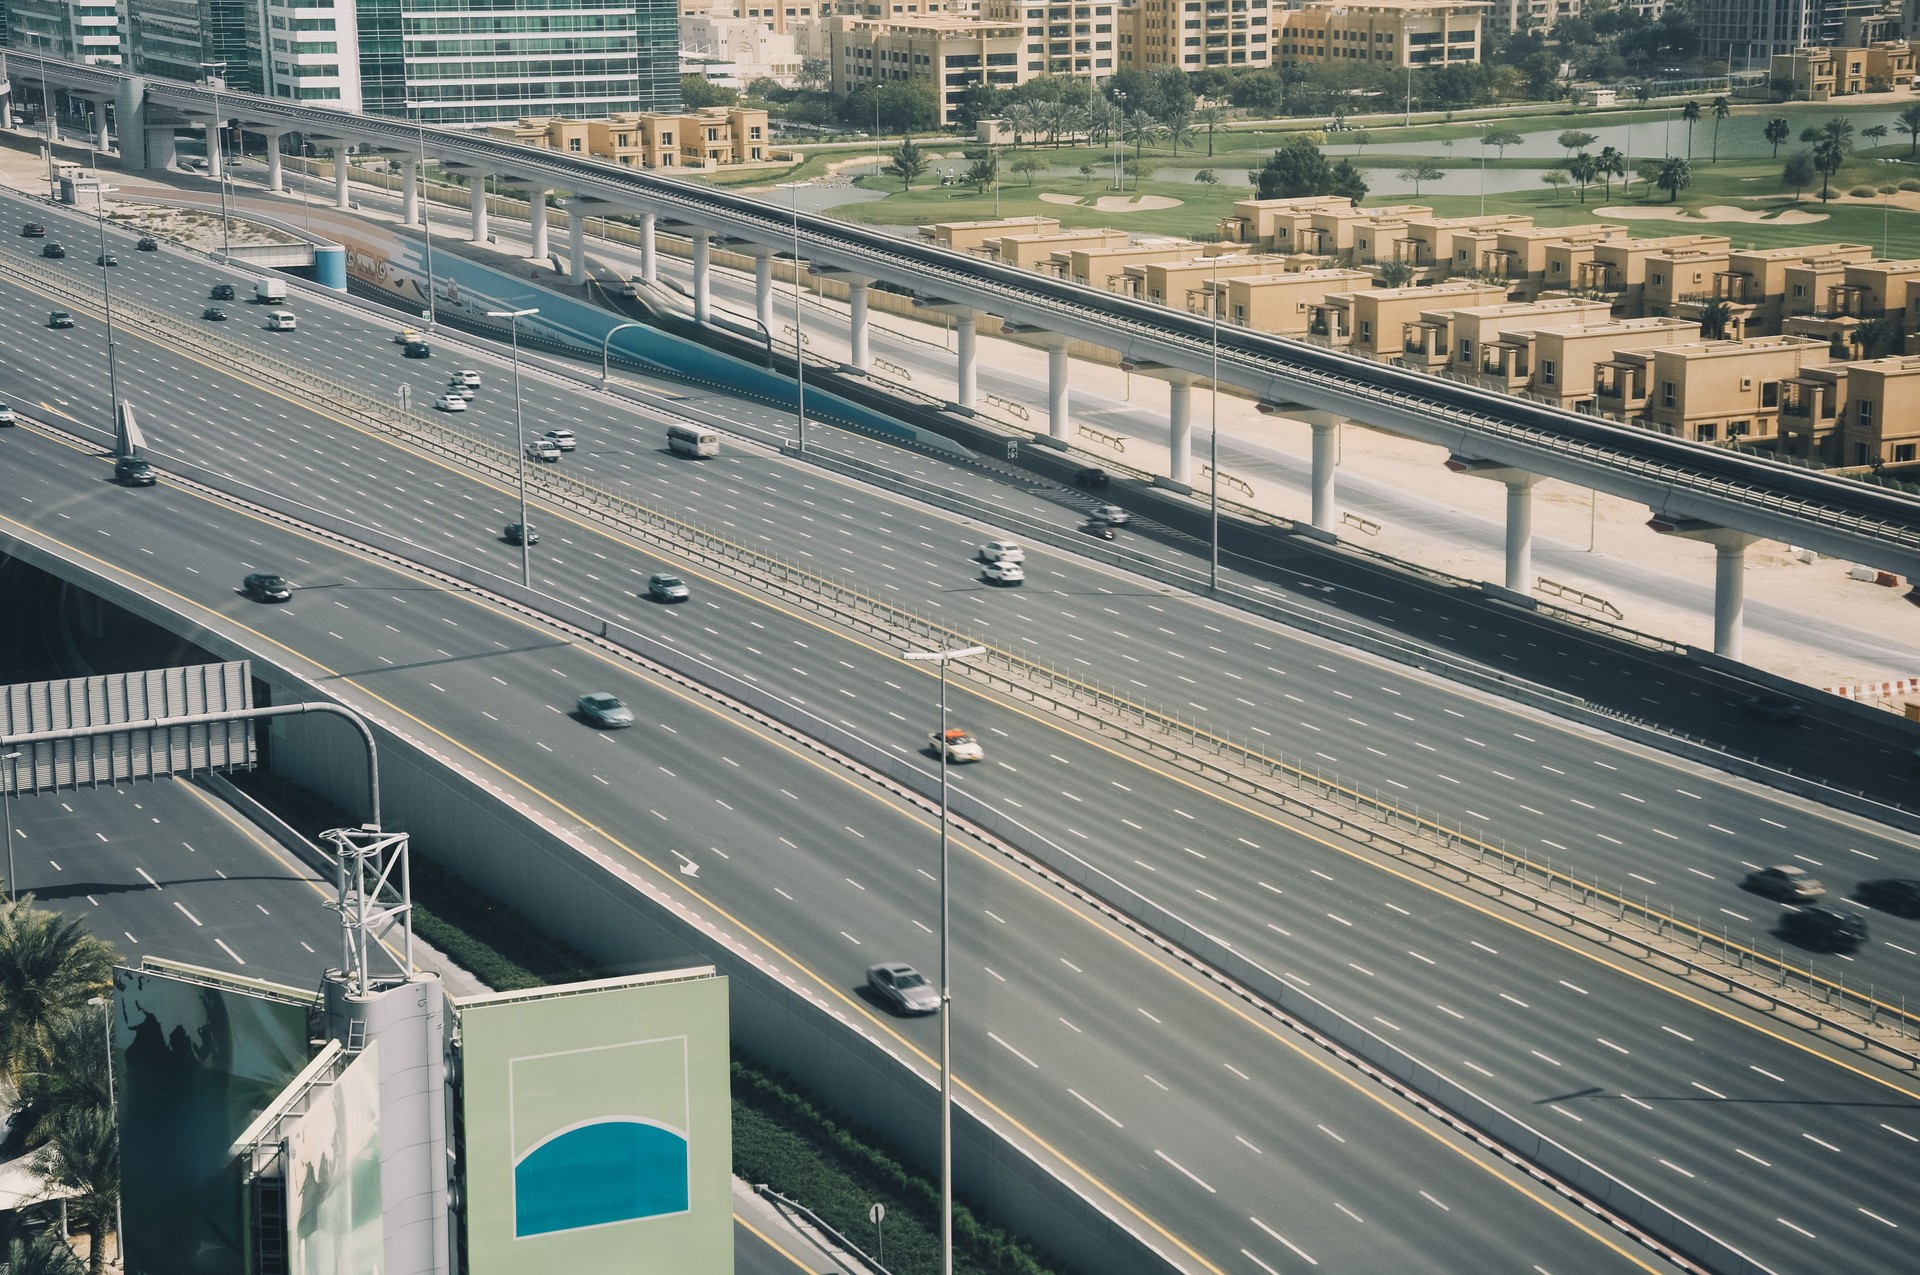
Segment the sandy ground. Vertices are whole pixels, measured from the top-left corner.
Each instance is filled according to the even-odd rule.
[[[1850,579],[1849,563],[1807,555],[1775,542],[1760,542],[1747,551],[1748,662],[1816,686],[1841,687],[1920,676],[1920,612],[1900,588]],[[1659,535],[1646,528],[1651,511],[1641,505],[1549,479],[1534,488],[1535,575],[1612,603],[1630,628],[1701,646],[1711,645],[1714,551],[1710,546]],[[1341,482],[1384,489],[1395,513],[1362,500],[1366,520],[1348,519],[1338,530],[1351,543],[1473,581],[1502,579],[1504,567],[1496,533],[1504,524],[1504,486],[1446,471],[1446,451],[1358,424],[1341,430]],[[1088,361],[1074,360],[1076,447],[1094,459],[1151,473],[1168,472],[1168,447],[1157,429],[1141,433],[1129,412],[1165,420],[1169,398],[1167,382]],[[1217,407],[1223,445],[1257,448],[1263,460],[1223,466],[1223,496],[1290,518],[1305,519],[1309,503],[1304,488],[1273,476],[1306,474],[1311,432],[1305,423],[1258,414],[1250,400],[1223,393]],[[1045,428],[1047,352],[1015,340],[981,337],[982,362],[1025,380],[1023,423],[1001,403],[983,402],[983,414],[1019,429]],[[31,193],[45,177],[30,156],[0,147],[0,180]],[[943,324],[876,314],[874,324],[937,346],[952,339]],[[1212,398],[1201,385],[1192,394],[1196,480],[1202,480]],[[807,330],[811,350],[827,357],[847,357],[846,329],[828,321]],[[434,221],[455,242],[464,236],[456,211]],[[501,249],[513,250],[514,223],[494,218]],[[1853,650],[1845,653],[1815,635],[1840,629]],[[913,388],[930,393],[953,392],[922,374]],[[625,249],[596,242],[595,255],[621,261]],[[1454,530],[1462,527],[1492,538],[1481,548]],[[830,311],[844,316],[844,304],[821,302]],[[211,245],[204,234],[182,237]]]
[[[1087,197],[1051,192],[1044,192],[1037,195],[1040,200],[1050,203],[1073,206],[1090,204],[1100,211],[1119,213],[1159,210],[1180,206],[1184,201],[1166,196],[1145,195],[1141,196],[1111,195],[1101,196],[1090,201]]]
[[[1710,205],[1691,212],[1681,205],[1667,206],[1613,206],[1595,209],[1595,215],[1626,220],[1646,220],[1665,219],[1692,223],[1709,222],[1728,222],[1751,223],[1764,221],[1784,225],[1809,224],[1827,220],[1829,214],[1808,212],[1800,209],[1788,209],[1769,215],[1767,210],[1745,209],[1727,205]]]

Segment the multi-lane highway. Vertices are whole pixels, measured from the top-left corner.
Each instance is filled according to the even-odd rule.
[[[1815,1250],[1873,1270],[1907,1204],[1878,1170],[1902,1156],[1903,1123],[1864,1118],[1907,1109],[1913,1098],[1521,932],[1250,810],[1054,731],[1051,725],[981,701],[964,710],[994,750],[987,767],[961,781],[1141,890],[1162,898],[1392,1038],[1513,1107],[1550,1112],[1560,1137],[1643,1187],[1791,1269]],[[1732,872],[1695,824],[1673,826],[1705,843],[1663,850],[1631,816],[1642,805],[1684,811],[1695,801],[1743,841],[1768,845],[1797,819],[1833,844],[1835,821],[1701,774],[1679,780],[1671,764],[1290,637],[1286,634],[1054,554],[1038,555],[1025,593],[985,591],[965,558],[982,531],[737,449],[700,469],[659,454],[652,428],[639,437],[604,403],[589,411],[557,389],[529,386],[529,420],[543,409],[584,435],[567,467],[598,470],[605,482],[693,512],[699,520],[911,600],[953,626],[1075,666],[1111,669],[1138,697],[1315,738],[1332,764],[1365,766],[1414,791],[1465,790],[1482,818],[1536,827],[1557,842],[1591,819],[1589,846],[1676,875]],[[510,499],[299,409],[123,339],[122,386],[138,385],[153,442],[312,500],[337,501],[445,551],[509,568],[512,553],[495,539]],[[698,580],[695,606],[671,612],[633,601],[630,584],[655,563],[564,525],[551,532],[538,563],[542,586],[680,643],[817,707],[831,703],[851,728],[911,750],[927,695],[888,655]],[[303,344],[321,340],[357,385],[423,373],[399,359],[386,330],[303,305]],[[68,391],[47,400],[60,411],[103,420],[105,396],[70,385],[59,342],[99,335],[34,329],[26,313],[6,376]],[[198,310],[205,292],[163,272],[217,277],[207,266],[123,253],[119,279]],[[500,430],[499,409],[469,413],[470,428]],[[1859,833],[1895,861],[1907,847]],[[99,493],[128,506],[157,493]],[[980,483],[976,477],[929,471],[930,480]],[[1049,505],[1009,489],[999,499]],[[425,375],[444,380],[444,352]],[[65,517],[67,496],[46,496]]]
[[[100,461],[22,432],[11,437],[2,517],[56,507],[66,519],[37,519],[76,553],[166,590],[173,605],[356,702],[405,733],[454,750],[573,825],[584,825],[682,888],[681,857],[700,863],[696,902],[796,969],[814,990],[924,1057],[932,1047],[933,1024],[891,1020],[853,991],[867,962],[892,955],[932,966],[932,832],[924,820],[832,768],[597,653],[497,610],[176,490],[125,493],[100,482]],[[981,1109],[1003,1113],[1166,1236],[1189,1269],[1258,1270],[1245,1254],[1280,1270],[1295,1250],[1344,1269],[1421,1268],[1437,1253],[1499,1270],[1631,1270],[1648,1260],[1524,1183],[1168,960],[987,854],[956,858],[956,1074]],[[611,687],[636,708],[636,730],[596,733],[570,716],[574,695]],[[289,572],[301,587],[287,606],[254,605],[234,592],[238,571],[269,566]],[[670,613],[683,641],[698,642],[716,618],[709,602]]]

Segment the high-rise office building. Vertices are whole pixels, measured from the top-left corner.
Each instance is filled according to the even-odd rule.
[[[117,66],[122,64],[121,18],[116,0],[6,0],[6,23],[9,47],[58,59],[94,65]]]

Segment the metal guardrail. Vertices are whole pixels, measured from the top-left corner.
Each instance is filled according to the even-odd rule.
[[[1543,577],[1537,577],[1535,584],[1537,590],[1548,596],[1570,600],[1579,605],[1591,608],[1618,620],[1624,620],[1624,614],[1617,606],[1606,599],[1571,586]]]
[[[1876,1026],[1884,1019],[1900,1037],[1920,1038],[1920,1008],[1882,999],[1872,984],[1863,988],[1733,939],[1728,929],[1670,913],[1602,881],[1477,836],[1464,827],[1320,768],[1227,739],[1201,723],[1168,714],[1072,674],[988,643],[986,653],[955,670],[996,690],[1026,699],[1233,789],[1329,826],[1361,842],[1451,874],[1491,897],[1519,900],[1569,926],[1671,960],[1674,943],[1690,943],[1700,960],[1686,962],[1687,973],[1707,972],[1710,957],[1728,984],[1777,1008],[1817,1021],[1821,1029],[1863,1041],[1920,1070],[1920,1057],[1865,1034],[1853,1023],[1812,1011],[1753,979],[1735,979],[1734,973],[1761,972],[1776,985],[1841,1003]],[[549,467],[528,469],[529,496],[636,537],[902,649],[975,644],[976,638],[846,584]],[[170,343],[208,350],[239,375],[307,396],[407,444],[442,453],[505,485],[519,482],[519,458],[508,450],[326,379],[264,359],[258,350],[122,300],[115,312],[122,326],[159,333]],[[1509,693],[1523,688],[1543,703],[1584,710],[1584,701],[1327,616],[1242,592],[1234,599],[1243,608],[1468,684],[1495,683]],[[944,490],[937,492],[851,457],[815,454],[816,462],[1063,546],[1059,530]],[[1192,589],[1202,588],[1200,576],[1172,564],[1098,546],[1071,544],[1074,551]],[[101,296],[59,274],[42,275],[0,258],[0,272],[86,306]],[[1560,891],[1584,907],[1581,912],[1550,901]],[[1599,924],[1604,911],[1639,933]],[[637,407],[664,424],[676,418],[666,411]],[[1510,883],[1524,880],[1532,888],[1523,896]],[[1419,837],[1417,846],[1390,833]]]

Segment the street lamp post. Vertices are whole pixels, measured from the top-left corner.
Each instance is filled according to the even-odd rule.
[[[952,1019],[950,985],[950,930],[949,887],[947,718],[946,698],[947,666],[950,662],[983,654],[986,648],[978,645],[939,651],[908,651],[903,658],[917,662],[933,662],[939,666],[940,688],[939,728],[935,740],[940,759],[939,912],[940,958],[939,963],[941,1112],[940,1127],[941,1219],[941,1275],[953,1275],[952,1217],[953,1209],[951,1112],[952,1108],[952,1066],[951,1051]]]
[[[204,71],[221,73],[208,75],[206,81],[214,96],[214,119],[213,142],[216,149],[215,158],[219,171],[223,246],[223,261],[230,261],[229,219],[227,197],[227,167],[224,144],[224,121],[220,118],[219,94],[223,86],[223,74],[227,65],[226,61],[200,62],[200,66]]]
[[[1212,269],[1211,324],[1212,349],[1211,396],[1212,423],[1209,448],[1210,498],[1210,534],[1209,593],[1218,593],[1218,582],[1220,533],[1219,512],[1219,404],[1220,312],[1222,301],[1219,291],[1219,256],[1214,256]]]
[[[1125,103],[1128,95],[1123,91],[1115,91],[1119,113],[1114,132],[1115,147],[1114,170],[1114,189],[1118,192],[1125,192],[1123,172]]]
[[[102,275],[103,303],[105,317],[110,396],[110,428],[118,438],[119,427],[115,347],[109,269],[107,265],[107,245],[104,222],[104,198],[105,188],[98,167],[97,153],[90,141],[89,154],[94,180],[99,241],[99,267]]]
[[[513,365],[514,416],[519,460],[518,480],[523,578],[523,587],[531,588],[530,565],[530,550],[531,538],[527,514],[527,458],[522,419],[522,407],[517,332],[519,319],[539,314],[538,308],[525,308],[516,310],[486,312],[489,318],[509,320],[512,339]]]
[[[428,332],[433,333],[436,319],[432,250],[432,237],[430,211],[430,195],[423,124],[416,120],[416,130],[419,141],[420,171],[418,182],[420,212],[422,217],[427,291],[427,309],[425,317]]]
[[[118,1132],[116,1093],[113,1072],[113,1032],[112,1001],[107,996],[87,998],[87,1005],[101,1007],[103,1012],[103,1032],[110,1119]],[[126,1267],[124,1253],[124,1225],[120,1192],[115,1192],[115,1226],[114,1233],[120,1268],[124,1273]]]
[[[797,451],[804,455],[806,439],[806,415],[802,324],[802,297],[799,230],[797,216],[797,193],[800,188],[811,186],[811,182],[782,183],[790,192],[790,210],[792,218],[792,258],[795,314],[794,333],[797,398]]]
[[[22,754],[17,750],[0,757],[8,763],[8,780],[5,792],[4,820],[6,825],[5,837],[7,860],[7,896],[10,903],[17,900],[17,889],[15,881],[13,834],[11,815],[11,800],[17,780],[17,760]]]

